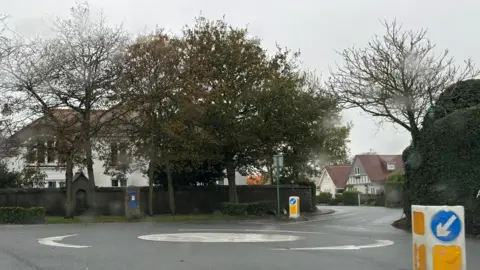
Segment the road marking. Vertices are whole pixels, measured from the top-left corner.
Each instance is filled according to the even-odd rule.
[[[295,225],[316,222],[327,220],[348,219],[348,217],[354,217],[355,215],[355,213],[340,213],[336,214],[335,213],[331,214],[321,215],[320,216],[314,219],[303,221],[295,221],[277,224],[280,226]]]
[[[194,232],[190,233],[175,233],[155,234],[139,236],[138,238],[144,240],[166,242],[186,242],[191,243],[195,242],[204,243],[241,243],[264,242],[277,242],[296,241],[305,238],[298,236],[289,235],[271,234],[263,234],[241,233],[211,233]]]
[[[220,231],[227,232],[256,232],[277,233],[283,233],[304,234],[315,234],[322,235],[327,234],[329,233],[321,232],[314,232],[302,231],[282,230],[269,230],[263,229],[265,230],[249,229],[180,229],[177,231],[184,232],[222,232]]]
[[[59,247],[76,248],[87,248],[92,246],[77,245],[74,245],[59,243],[55,241],[60,241],[64,239],[64,238],[76,236],[78,234],[74,234],[72,235],[56,236],[52,237],[42,238],[37,240],[38,243],[43,245]]]
[[[283,251],[303,251],[324,250],[357,250],[371,248],[377,248],[382,247],[389,246],[394,244],[394,242],[389,240],[376,240],[377,243],[374,244],[357,246],[353,245],[336,246],[324,247],[315,247],[293,248],[278,248],[272,249],[270,250]]]
[[[363,227],[348,227],[333,225],[326,225],[322,227],[328,228],[332,228],[345,230],[352,231],[368,231],[368,229]]]

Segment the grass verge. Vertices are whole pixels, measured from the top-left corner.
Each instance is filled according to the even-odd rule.
[[[393,222],[392,225],[394,227],[398,229],[399,229],[411,232],[411,225],[406,217],[402,218]]]
[[[220,221],[237,220],[256,220],[260,219],[273,218],[270,216],[261,217],[259,216],[237,216],[215,215],[159,215],[150,217],[148,216],[141,218],[133,220],[129,220],[123,216],[77,216],[72,219],[65,219],[64,217],[54,216],[47,216],[45,224],[64,224],[87,223],[115,223],[138,222],[178,222],[201,221],[209,221],[216,220]]]

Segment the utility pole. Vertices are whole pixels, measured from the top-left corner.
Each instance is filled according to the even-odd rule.
[[[280,174],[283,168],[283,155],[281,152],[280,154],[274,155],[273,159],[274,167],[275,172],[274,173],[276,179],[277,195],[277,216],[280,216],[280,184],[279,182],[280,178]]]

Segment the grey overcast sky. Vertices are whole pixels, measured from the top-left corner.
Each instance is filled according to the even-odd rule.
[[[409,29],[427,28],[429,37],[439,50],[448,49],[459,63],[470,57],[477,63],[479,59],[480,38],[476,38],[480,21],[478,14],[480,2],[464,0],[451,1],[441,0],[410,0],[396,1],[374,0],[276,0],[246,0],[240,1],[218,0],[90,0],[90,6],[95,10],[102,9],[109,22],[113,24],[123,23],[125,28],[133,34],[158,27],[177,32],[186,24],[192,23],[194,17],[201,14],[210,19],[220,19],[224,14],[228,22],[236,26],[248,26],[251,34],[262,38],[267,49],[274,49],[276,43],[302,52],[302,59],[306,68],[315,70],[324,78],[328,78],[329,68],[334,66],[338,58],[334,50],[355,46],[364,46],[375,33],[382,34],[383,30],[380,19],[396,19]],[[353,155],[371,150],[384,154],[400,154],[410,141],[409,135],[401,128],[386,124],[379,128],[374,119],[356,110],[344,111],[343,121],[352,123],[350,150]],[[0,0],[0,12],[10,15],[10,27],[27,35],[41,35],[47,33],[46,23],[53,17],[66,17],[75,0]]]

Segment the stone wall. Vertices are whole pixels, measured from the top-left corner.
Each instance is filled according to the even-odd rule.
[[[0,190],[0,207],[9,206],[18,206],[23,207],[42,206],[47,208],[47,215],[55,215],[60,216],[64,215],[65,197],[65,188],[45,188],[43,189],[12,189]],[[220,209],[221,203],[228,201],[228,186],[216,186],[207,188],[197,187],[190,187],[180,188],[175,191],[176,209],[178,214],[207,213],[211,213]],[[124,208],[125,188],[118,187],[112,188],[101,187],[97,189],[95,197],[97,211],[103,215],[123,215],[125,212]],[[269,201],[276,201],[276,186],[266,185],[260,185],[258,186],[237,186],[238,195],[240,202]],[[300,196],[301,212],[311,211],[311,196],[310,187],[300,186],[280,186],[281,207],[287,209],[289,196]],[[155,187],[154,191],[153,206],[154,214],[169,214],[168,193],[164,188]],[[148,208],[148,187],[142,187],[140,197],[140,206],[142,211],[146,212]]]

